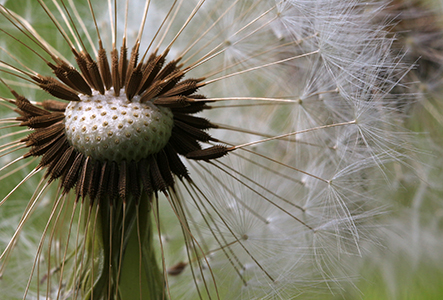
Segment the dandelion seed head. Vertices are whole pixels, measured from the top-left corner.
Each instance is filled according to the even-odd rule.
[[[105,277],[107,298],[112,299],[119,287],[120,265],[124,270],[127,240],[138,242],[133,258],[152,252],[147,264],[139,262],[133,275],[160,268],[155,276],[159,290],[174,299],[196,299],[201,298],[242,299],[290,298],[314,287],[345,279],[338,262],[341,255],[358,253],[365,220],[377,214],[367,183],[377,177],[367,170],[385,164],[383,158],[400,138],[390,143],[393,112],[385,99],[395,82],[388,82],[382,71],[392,74],[395,66],[384,46],[389,44],[381,28],[371,25],[357,1],[129,1],[129,12],[126,20],[126,2],[93,3],[90,10],[87,1],[60,9],[50,7],[66,36],[51,19],[48,25],[58,38],[36,35],[42,30],[20,23],[3,8],[4,22],[17,24],[32,37],[20,36],[21,41],[50,61],[43,69],[23,66],[6,54],[5,62],[22,69],[21,73],[4,66],[5,75],[20,74],[7,83],[11,93],[17,82],[30,81],[57,102],[36,99],[23,88],[25,100],[13,93],[14,98],[3,101],[20,113],[19,127],[31,127],[30,132],[19,134],[25,147],[16,153],[36,159],[38,171],[32,179],[43,176],[37,191],[58,187],[59,196],[48,202],[52,214],[47,223],[49,229],[42,234],[42,248],[49,247],[48,256],[75,248],[71,259],[36,261],[33,266],[48,265],[45,276],[61,278],[47,283],[48,296],[56,289],[63,295],[89,293],[79,289],[88,285],[84,276],[63,291],[69,273],[81,274],[82,268],[91,268],[94,278]],[[82,243],[101,241],[115,245],[95,254]],[[49,231],[69,222],[70,241]],[[92,256],[102,252],[109,270],[101,272]],[[88,17],[93,11],[98,22],[97,29],[89,18],[75,18],[75,5]],[[65,267],[59,274],[50,272],[55,265]],[[84,240],[75,237],[76,231],[86,231]],[[43,196],[35,196],[30,203],[37,206]],[[48,140],[51,151],[39,146]],[[144,28],[139,29],[145,12],[147,17]],[[44,46],[34,46],[32,39],[39,41]],[[48,139],[44,130],[54,130]],[[71,12],[72,20],[61,18]]]

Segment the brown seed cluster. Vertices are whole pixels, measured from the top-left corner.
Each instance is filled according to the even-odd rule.
[[[35,75],[29,76],[37,85],[58,99],[45,101],[38,107],[12,90],[16,100],[11,100],[17,107],[21,124],[35,130],[21,141],[31,148],[25,156],[42,156],[39,168],[46,168],[46,175],[51,180],[60,179],[62,188],[67,192],[75,188],[77,199],[89,197],[91,201],[115,201],[119,199],[125,201],[130,197],[138,199],[143,191],[147,193],[165,192],[174,185],[174,177],[190,179],[186,168],[179,155],[196,160],[208,160],[221,157],[229,151],[227,147],[215,144],[203,150],[200,142],[209,143],[219,142],[205,131],[217,127],[205,119],[193,115],[211,107],[205,97],[195,93],[203,84],[203,78],[195,79],[184,79],[185,72],[177,59],[165,64],[167,51],[160,54],[152,53],[146,61],[138,62],[138,46],[135,46],[128,61],[127,56],[127,48],[122,46],[119,57],[115,48],[111,53],[111,64],[108,63],[106,52],[101,46],[96,62],[87,52],[82,52],[72,49],[80,72],[61,59],[53,57],[54,62],[46,62],[57,78]],[[87,105],[87,101],[95,95],[104,95],[110,93],[117,97],[123,92],[128,103],[132,104],[136,96],[138,105],[150,106],[165,109],[171,114],[172,124],[167,142],[145,155],[121,155],[117,157],[106,155],[90,155],[98,149],[82,149],[76,145],[75,139],[81,139],[86,145],[93,141],[103,151],[113,151],[114,144],[124,144],[133,132],[117,132],[136,119],[142,124],[151,122],[153,116],[142,110],[123,110],[111,103],[105,103],[111,110],[104,110],[95,105]],[[88,118],[100,121],[89,126],[81,126],[67,125],[66,118],[75,118],[80,123]],[[152,148],[151,141],[142,138],[138,140],[130,140],[138,147]],[[107,127],[105,135],[93,136],[85,133],[97,130],[99,126]],[[85,113],[79,115],[66,112],[67,107],[80,109]],[[154,126],[151,130],[159,134],[166,134]],[[113,143],[105,142],[108,137],[113,138]],[[112,128],[108,125],[117,122],[117,126]],[[136,124],[134,131],[141,127]],[[119,118],[125,121],[118,123]]]

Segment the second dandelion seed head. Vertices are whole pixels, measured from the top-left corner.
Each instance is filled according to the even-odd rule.
[[[128,101],[123,91],[117,97],[111,89],[103,95],[96,92],[91,96],[80,97],[83,101],[71,102],[67,107],[65,113],[65,127],[67,139],[77,150],[85,155],[102,161],[106,160],[118,162],[122,160],[137,161],[156,153],[165,147],[171,135],[173,126],[173,115],[169,108],[155,106],[150,100],[141,104],[139,96],[135,96],[132,100]]]

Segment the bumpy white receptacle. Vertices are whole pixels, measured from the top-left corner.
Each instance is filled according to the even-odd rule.
[[[150,102],[140,103],[140,97],[136,96],[130,102],[127,99],[123,89],[118,97],[114,96],[113,89],[102,95],[94,91],[92,96],[80,96],[81,101],[75,102],[70,102],[65,111],[65,128],[68,141],[80,152],[95,159],[112,161],[131,160],[138,161],[145,157],[158,152],[166,145],[171,135],[173,124],[173,114],[169,108],[159,107]]]

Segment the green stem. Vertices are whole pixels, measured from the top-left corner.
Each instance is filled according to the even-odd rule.
[[[148,201],[142,201],[138,208],[139,212],[137,218],[139,226],[134,225],[130,235],[124,256],[119,287],[120,300],[154,300],[162,298],[163,290],[163,277],[158,267],[152,240],[152,236],[153,229],[150,212],[147,205]]]
[[[87,300],[93,299],[98,300],[104,299],[119,300],[154,300],[161,299],[164,294],[163,274],[158,267],[153,242],[153,234],[152,213],[150,209],[152,195],[143,194],[138,205],[131,198],[124,204],[119,202],[112,207],[104,200],[100,206],[95,205],[91,207],[84,205],[85,216],[89,216],[89,222],[85,222],[85,251],[83,255],[81,245],[77,250],[77,272],[72,274],[75,278],[71,281],[81,295],[80,299]]]

